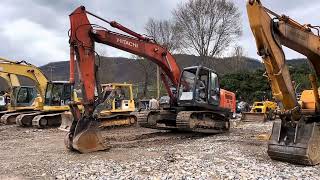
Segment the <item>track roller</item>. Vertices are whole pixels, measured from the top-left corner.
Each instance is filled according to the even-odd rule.
[[[61,113],[56,113],[52,114],[42,114],[35,116],[32,120],[32,126],[38,128],[56,127],[60,126],[61,124]]]
[[[28,127],[32,126],[32,121],[34,117],[42,113],[40,112],[36,112],[32,113],[20,114],[20,115],[16,117],[16,124],[20,125],[18,126],[23,126]]]
[[[183,111],[179,112],[176,118],[176,125],[179,131],[185,131],[196,132],[213,134],[218,133],[222,133],[228,131],[230,127],[230,123],[228,118],[227,118],[222,115],[208,111]]]

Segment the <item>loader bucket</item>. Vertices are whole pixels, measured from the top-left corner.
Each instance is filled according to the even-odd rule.
[[[61,124],[59,128],[57,129],[64,131],[69,131],[72,124],[73,118],[72,113],[68,111],[61,114]]]
[[[66,147],[71,150],[75,150],[81,153],[86,153],[98,151],[106,150],[110,148],[108,144],[107,143],[103,141],[103,139],[99,130],[99,122],[85,118],[79,121],[75,121],[72,123],[76,122],[77,123],[73,134],[68,133],[65,142]],[[73,129],[71,126],[71,130]]]
[[[317,165],[320,161],[320,124],[316,122],[307,123],[301,120],[297,123],[292,125],[288,124],[284,126],[281,122],[274,122],[270,139],[268,143],[268,154],[271,159],[283,161],[291,163],[306,165]]]
[[[266,121],[267,117],[266,119],[266,114],[264,113],[260,113],[248,112],[244,112],[246,113],[242,113],[242,115],[241,120],[245,122],[262,122]]]

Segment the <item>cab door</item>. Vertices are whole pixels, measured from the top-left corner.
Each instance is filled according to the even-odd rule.
[[[209,74],[209,89],[208,98],[209,104],[211,104],[217,106],[220,104],[220,88],[217,74],[211,71]]]

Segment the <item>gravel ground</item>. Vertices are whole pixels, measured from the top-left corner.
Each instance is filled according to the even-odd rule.
[[[241,123],[231,129],[230,133],[210,136],[206,136],[199,134],[174,133],[133,127],[111,129],[103,131],[103,136],[110,140],[112,148],[107,151],[85,154],[69,152],[64,148],[63,139],[65,133],[56,129],[38,130],[18,127],[14,125],[6,126],[0,126],[0,174],[0,179],[85,179],[320,179],[319,166],[311,167],[304,167],[281,162],[273,161],[266,155],[267,141],[257,137],[268,133],[271,129],[272,123]]]

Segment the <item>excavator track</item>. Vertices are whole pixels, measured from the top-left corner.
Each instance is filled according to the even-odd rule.
[[[98,118],[100,122],[100,126],[98,127],[104,128],[108,127],[121,126],[131,126],[135,124],[136,124],[136,116],[132,114],[113,114],[115,115],[103,116],[102,116]]]
[[[148,111],[142,111],[135,114],[136,115],[139,126],[147,128],[157,129],[166,130],[173,130],[177,129],[176,126],[175,122],[176,114],[170,111],[164,110],[150,110]]]
[[[35,116],[32,120],[32,126],[38,128],[39,128],[57,127],[61,125],[62,118],[61,116],[62,112],[59,113],[49,114],[43,114]]]
[[[29,113],[34,113],[33,111],[31,112],[26,112],[20,111],[22,112],[16,112],[4,114],[5,115],[1,116],[1,121],[2,123],[7,125],[14,124],[16,123],[16,119],[19,115]]]
[[[6,110],[8,111],[1,111],[0,114],[0,118],[4,115],[8,113],[10,113],[10,111]]]
[[[270,139],[268,145],[268,154],[271,159],[297,164],[308,165],[315,165],[320,163],[320,122],[312,122],[306,123],[305,121],[301,121],[295,124],[290,124],[284,125],[280,122],[274,122]]]
[[[35,112],[31,113],[21,114],[16,117],[16,124],[20,126],[27,127],[33,126],[32,125],[32,119],[36,116],[41,114],[41,112]]]
[[[148,123],[148,117],[151,112],[152,111],[141,111],[139,112],[134,112],[134,114],[137,118],[138,125],[142,127],[149,128],[150,128],[150,125]]]
[[[202,133],[214,134],[226,132],[228,131],[230,127],[230,123],[228,118],[227,118],[222,115],[208,111],[183,111],[179,112],[176,118],[176,125],[179,131],[199,132]]]

